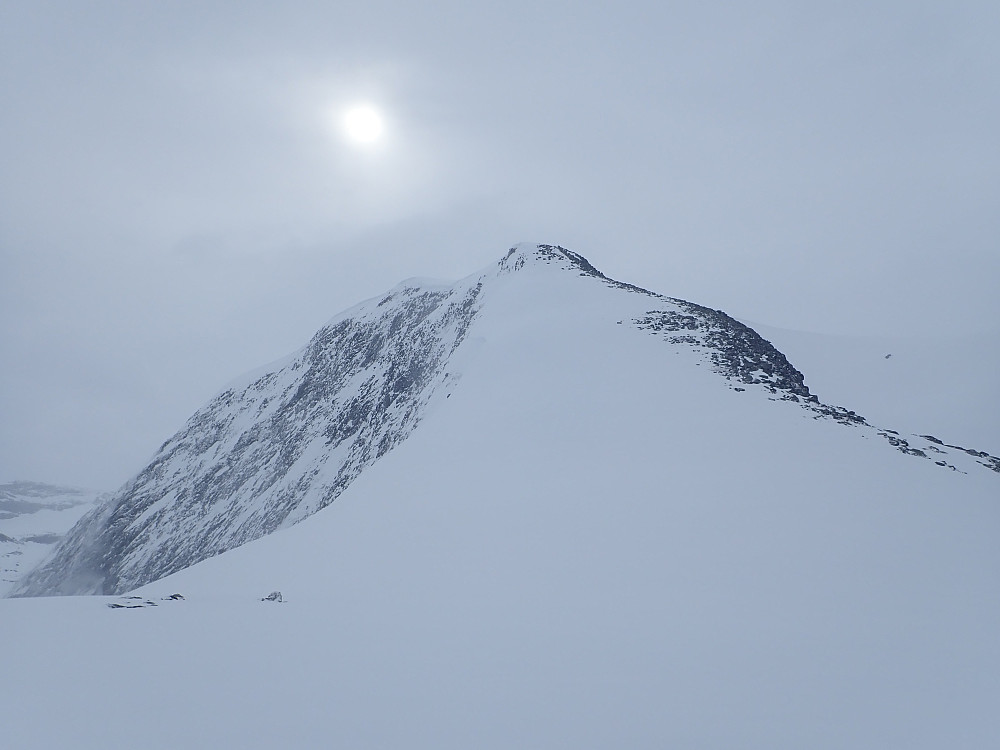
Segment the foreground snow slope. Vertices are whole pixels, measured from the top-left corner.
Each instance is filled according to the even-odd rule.
[[[1000,736],[1000,546],[1000,476],[971,460],[958,472],[898,450],[877,430],[825,417],[760,385],[737,391],[696,348],[669,345],[621,316],[619,290],[578,276],[554,286],[546,266],[514,283],[495,283],[452,371],[462,377],[428,408],[418,431],[357,477],[334,504],[304,521],[135,591],[140,600],[82,597],[0,601],[0,622],[10,643],[0,695],[4,739],[18,747],[97,747],[608,748],[985,748]],[[635,295],[635,320],[663,306]],[[160,605],[112,610],[106,604],[128,601]],[[258,601],[273,589],[283,592],[282,604]]]

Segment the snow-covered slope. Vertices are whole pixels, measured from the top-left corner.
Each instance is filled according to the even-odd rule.
[[[774,349],[720,314],[603,280],[580,259],[555,248],[520,248],[482,280],[465,338],[449,356],[435,394],[419,408],[419,425],[350,483],[330,506],[296,524],[156,581],[122,597],[35,598],[0,601],[0,622],[9,643],[0,695],[4,740],[17,747],[470,748],[696,748],[982,750],[1000,737],[1000,545],[1000,476],[986,457],[866,425],[849,412],[813,401],[793,367]],[[280,589],[283,603],[260,600]]]
[[[628,373],[642,368],[646,350],[675,358],[672,368],[657,373],[674,398],[686,398],[679,379],[693,377],[713,394],[703,411],[729,413],[729,393],[746,393],[742,398],[795,403],[797,417],[838,422],[866,438],[883,439],[899,450],[956,471],[1000,471],[1000,459],[948,443],[935,436],[915,437],[872,427],[850,410],[821,403],[805,386],[802,374],[753,330],[720,312],[608,279],[577,254],[553,245],[515,247],[495,266],[451,286],[409,282],[334,319],[305,348],[271,370],[248,377],[222,392],[161,448],[149,466],[75,528],[50,561],[23,579],[18,595],[122,593],[297,522],[332,503],[358,475],[410,435],[435,403],[458,389],[463,362],[475,357],[489,320],[501,320],[512,335],[507,377],[517,380],[533,368],[515,350],[536,329],[547,331],[544,346],[577,357],[572,341],[589,352],[611,348],[623,341],[641,341],[636,352],[624,353],[618,366]],[[599,380],[589,380],[579,394],[579,410],[586,415],[600,402],[617,397]],[[566,381],[572,364],[557,359],[551,377]],[[671,422],[670,408],[658,411],[665,430]],[[552,413],[539,419],[564,421],[569,416]]]
[[[25,574],[39,564],[70,529],[104,495],[96,491],[24,481],[0,484],[0,597],[5,596]]]
[[[876,423],[890,425],[901,432],[944,435],[995,455],[1000,455],[1000,341],[1000,328],[991,333],[972,335],[958,330],[952,337],[880,337],[840,336],[782,329],[748,323],[784,353],[805,374],[812,390],[826,400],[846,404]]]

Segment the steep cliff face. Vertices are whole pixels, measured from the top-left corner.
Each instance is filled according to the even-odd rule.
[[[339,316],[319,331],[306,347],[283,362],[226,389],[195,414],[140,473],[74,528],[52,558],[23,580],[15,595],[122,593],[297,522],[329,505],[365,470],[410,436],[433,407],[458,408],[447,398],[461,386],[462,358],[475,357],[475,342],[498,334],[514,339],[547,316],[564,316],[566,328],[555,327],[545,346],[567,349],[566,363],[573,362],[572,347],[602,348],[612,337],[636,336],[641,345],[675,349],[687,370],[701,368],[698,378],[746,395],[799,405],[808,417],[834,421],[883,439],[902,452],[956,471],[1000,470],[1000,460],[987,454],[948,445],[932,436],[906,436],[874,427],[849,409],[824,404],[808,390],[803,375],[776,349],[747,326],[718,311],[609,279],[580,255],[553,245],[525,245],[512,248],[497,264],[453,285],[408,282]],[[603,398],[601,382],[593,381],[589,398]],[[530,362],[509,361],[511,374]],[[618,363],[621,368],[644,366],[638,361]]]
[[[476,281],[445,288],[404,284],[379,299],[364,304],[322,328],[305,348],[275,369],[228,388],[190,418],[185,427],[163,445],[150,464],[100,508],[80,522],[52,560],[23,582],[22,594],[120,593],[292,524],[330,504],[357,475],[408,436],[439,389],[455,379],[447,370],[448,360],[464,338],[477,309],[482,284]]]

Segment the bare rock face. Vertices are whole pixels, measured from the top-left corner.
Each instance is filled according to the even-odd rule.
[[[185,427],[163,445],[150,464],[109,500],[75,527],[53,558],[26,579],[14,595],[119,594],[291,524],[330,504],[362,470],[388,452],[416,427],[427,404],[448,380],[447,360],[466,335],[482,285],[477,282],[438,290],[405,285],[320,329],[308,345],[279,368],[224,391],[191,417]]]

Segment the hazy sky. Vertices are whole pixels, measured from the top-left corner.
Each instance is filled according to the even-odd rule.
[[[996,329],[1000,307],[1000,6],[996,2],[682,3],[504,2],[59,2],[0,0],[0,475],[114,489],[134,473],[192,412],[236,375],[295,350],[333,314],[410,276],[460,278],[495,260],[515,241],[545,241],[570,246],[612,276],[774,326],[842,334],[978,333]],[[344,140],[338,118],[354,102],[368,102],[385,116],[385,137],[366,148]]]

